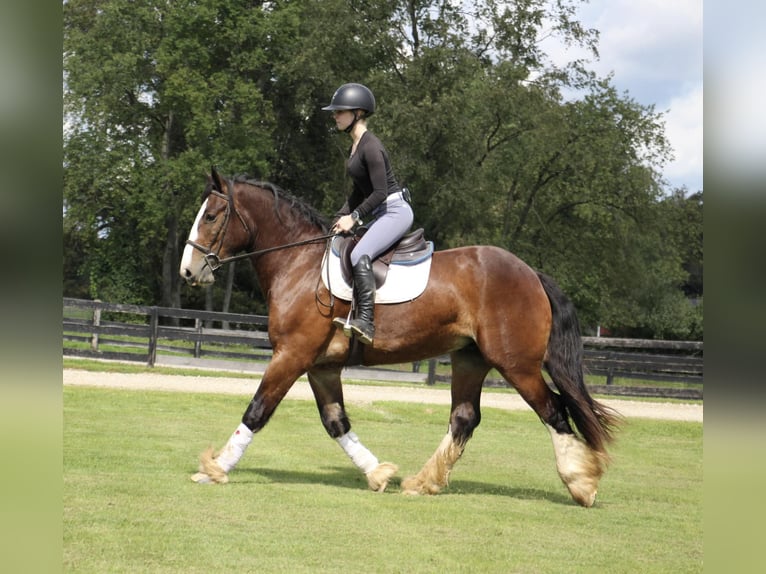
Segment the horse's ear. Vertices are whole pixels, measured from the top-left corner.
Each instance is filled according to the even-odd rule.
[[[217,171],[215,166],[211,166],[211,179],[213,184],[213,188],[220,192],[224,192],[223,182],[220,176]]]

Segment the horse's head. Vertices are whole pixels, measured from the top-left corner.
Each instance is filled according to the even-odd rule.
[[[222,179],[213,167],[203,197],[203,201],[189,234],[183,254],[180,267],[180,274],[190,285],[207,285],[213,283],[215,279],[213,272],[220,266],[222,260],[247,247],[250,236],[250,231],[241,215],[237,210],[234,199],[235,190],[233,181]]]

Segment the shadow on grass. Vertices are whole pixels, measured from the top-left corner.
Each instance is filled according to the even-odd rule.
[[[260,468],[239,469],[232,473],[231,483],[241,483],[312,484],[318,484],[353,489],[367,488],[367,482],[364,476],[358,471],[345,467],[323,467],[316,471],[300,471],[259,467]]]
[[[565,487],[562,485],[563,492],[559,492],[548,490],[501,485],[472,481],[465,481],[459,480],[451,483],[447,489],[445,489],[444,494],[463,495],[486,495],[501,496],[523,500],[544,500],[556,504],[560,504],[568,506],[576,505],[572,498],[565,492]]]
[[[253,468],[239,469],[232,474],[232,480],[229,484],[249,485],[258,483],[291,484],[307,484],[322,485],[357,490],[367,490],[367,482],[363,475],[354,469],[346,467],[323,467],[316,471],[300,471],[259,467]],[[450,484],[439,496],[481,495],[500,496],[522,500],[539,500],[568,506],[577,505],[566,492],[559,492],[530,488],[517,487],[472,481],[459,480]],[[396,476],[391,481],[386,491],[389,494],[399,494],[402,477]]]

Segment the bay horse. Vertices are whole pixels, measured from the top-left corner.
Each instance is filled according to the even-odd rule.
[[[418,297],[406,303],[375,305],[376,336],[372,345],[362,347],[358,364],[371,365],[405,363],[447,354],[451,357],[451,408],[448,429],[433,455],[416,475],[401,480],[400,489],[404,494],[436,494],[448,485],[449,474],[481,420],[480,401],[483,382],[490,369],[496,369],[534,410],[551,435],[558,474],[574,500],[585,508],[593,505],[599,481],[609,462],[607,447],[621,418],[619,414],[591,398],[583,380],[581,332],[573,305],[551,278],[532,269],[512,253],[494,246],[470,246],[434,252],[426,290]],[[191,479],[201,483],[225,483],[256,433],[264,427],[294,382],[306,373],[325,431],[336,440],[366,479],[371,490],[382,492],[398,469],[394,463],[382,462],[364,446],[353,431],[344,406],[341,371],[348,364],[352,343],[331,321],[349,315],[350,302],[332,298],[320,279],[320,268],[326,248],[328,226],[316,210],[270,183],[221,177],[213,168],[181,259],[180,274],[191,286],[212,284],[216,267],[233,259],[250,258],[269,307],[268,334],[274,353],[236,430],[219,453],[210,448],[200,456],[200,469]],[[553,390],[542,376],[543,367],[551,377]]]

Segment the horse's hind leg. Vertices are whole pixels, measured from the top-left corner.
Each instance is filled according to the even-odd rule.
[[[517,367],[511,370],[499,367],[499,371],[514,387],[540,418],[550,433],[555,453],[557,471],[562,481],[575,501],[586,508],[592,506],[595,500],[599,482],[604,470],[603,456],[591,448],[573,432],[566,409],[560,396],[552,391],[545,382],[539,369],[530,368],[527,372]]]
[[[448,485],[449,474],[462,453],[473,432],[480,422],[480,398],[483,381],[490,368],[474,345],[462,350],[453,352],[451,356],[452,370],[452,382],[451,389],[452,399],[449,429],[437,449],[418,474],[402,481],[402,492],[406,494],[436,494]]]
[[[365,474],[370,489],[377,492],[383,492],[391,478],[399,469],[395,464],[388,462],[380,463],[375,455],[360,442],[356,434],[352,431],[350,422],[345,411],[340,374],[340,369],[334,368],[321,369],[317,368],[308,371],[308,378],[314,394],[322,423],[328,434],[337,442],[359,470]]]

